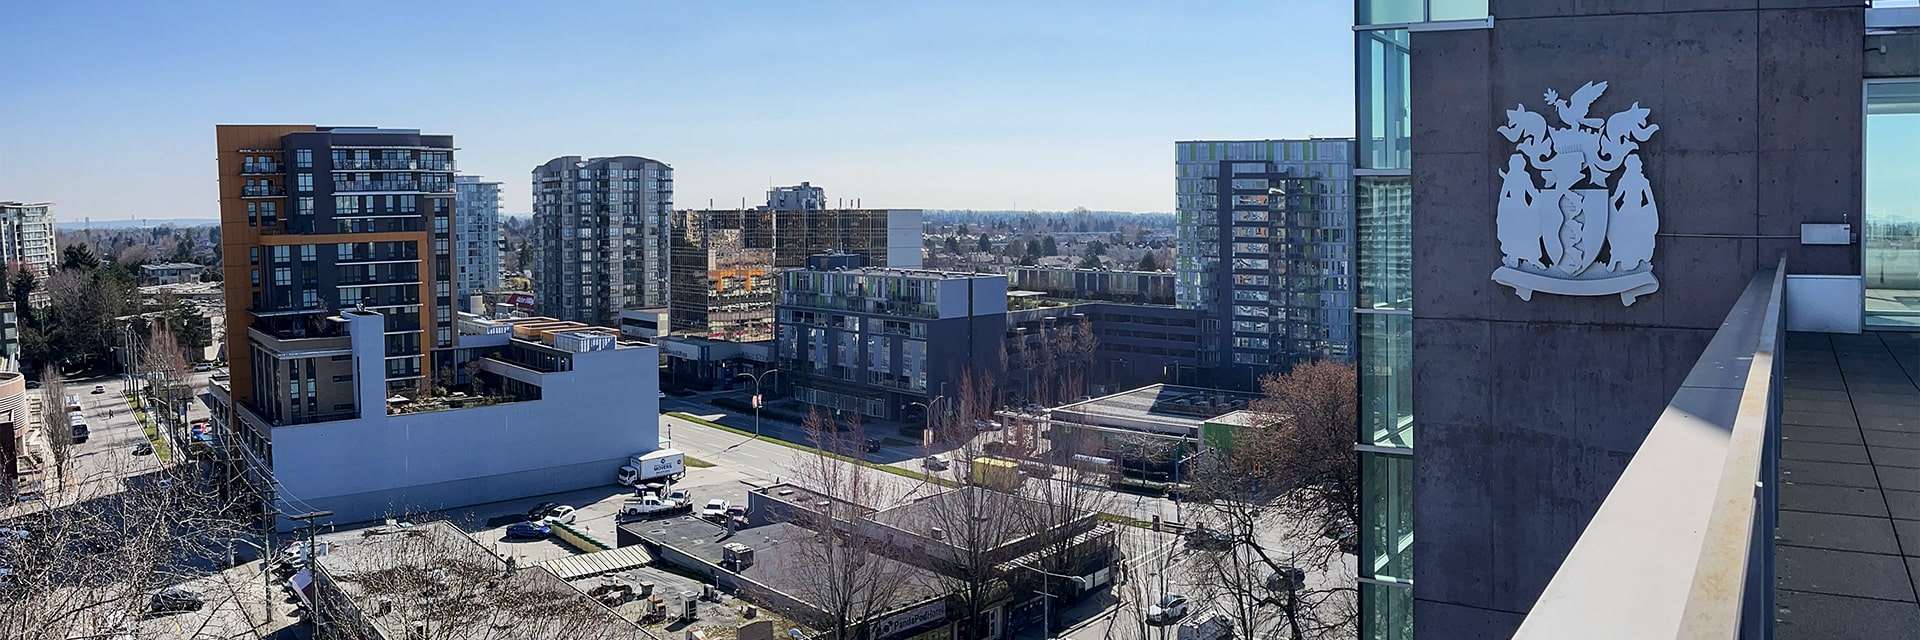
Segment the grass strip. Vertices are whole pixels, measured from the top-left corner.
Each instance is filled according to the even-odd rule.
[[[143,433],[154,449],[154,454],[163,464],[170,463],[173,457],[173,453],[167,439],[161,436],[157,422],[150,419],[146,412],[141,410],[136,410],[134,415],[137,422],[142,428]]]
[[[711,462],[691,456],[683,456],[685,466],[696,468],[710,468],[718,466]]]

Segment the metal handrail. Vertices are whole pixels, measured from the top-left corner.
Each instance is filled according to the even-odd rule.
[[[1754,276],[1523,622],[1514,638],[1771,638],[1773,614],[1773,529],[1777,519],[1780,362],[1774,355],[1783,342],[1785,259]]]

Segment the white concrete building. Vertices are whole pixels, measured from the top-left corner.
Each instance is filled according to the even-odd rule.
[[[320,509],[334,511],[333,523],[344,524],[611,484],[618,468],[629,456],[658,448],[658,348],[651,344],[620,341],[608,330],[541,317],[500,322],[462,313],[459,324],[462,335],[455,359],[469,392],[421,398],[388,397],[384,373],[383,316],[373,311],[349,310],[328,320],[345,325],[344,336],[256,343],[277,358],[341,363],[351,385],[350,397],[329,399],[329,406],[348,408],[336,418],[301,423],[269,422],[246,407],[228,402],[230,416],[220,416],[233,477],[267,496],[283,516],[291,510]],[[225,388],[215,386],[215,398],[226,402]],[[283,530],[297,524],[283,519],[278,523]]]

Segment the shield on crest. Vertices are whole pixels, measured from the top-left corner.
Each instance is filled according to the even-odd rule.
[[[1562,195],[1558,205],[1563,219],[1558,231],[1562,253],[1556,257],[1556,268],[1568,275],[1579,275],[1594,263],[1607,236],[1609,212],[1608,191],[1604,189],[1585,188],[1570,190]]]

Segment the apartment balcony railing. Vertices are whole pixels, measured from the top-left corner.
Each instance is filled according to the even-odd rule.
[[[245,175],[272,174],[277,174],[282,172],[283,166],[276,162],[250,162],[242,164],[241,173]]]
[[[352,180],[344,181],[336,180],[333,184],[333,191],[337,193],[356,192],[415,191],[420,191],[418,182],[411,180]]]
[[[413,232],[425,230],[425,224],[423,220],[417,217],[408,218],[362,218],[340,219],[334,220],[336,233],[404,232]]]
[[[358,262],[414,261],[419,259],[418,253],[413,251],[368,251],[366,252],[355,252],[344,255],[336,255],[336,264],[350,264]]]
[[[269,184],[262,185],[244,185],[242,188],[242,197],[283,197],[285,194],[285,186]]]
[[[1755,275],[1525,619],[1514,638],[1771,638],[1775,608],[1774,536],[1779,496],[1779,430],[1783,359],[1775,356],[1784,346],[1784,261]]]

